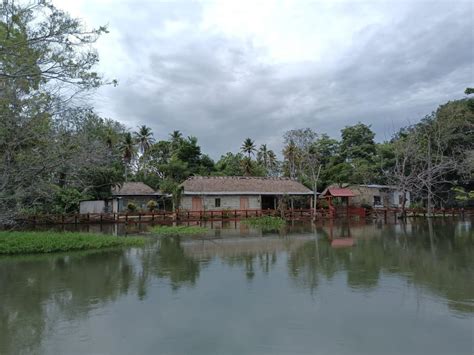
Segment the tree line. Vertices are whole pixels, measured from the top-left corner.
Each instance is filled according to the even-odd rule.
[[[225,153],[216,162],[203,152],[196,137],[183,135],[180,131],[172,131],[166,139],[157,141],[150,127],[144,125],[131,130],[116,121],[100,117],[87,103],[87,95],[102,85],[116,85],[117,81],[105,79],[94,70],[99,58],[93,47],[98,38],[107,33],[107,28],[86,29],[79,20],[58,9],[49,1],[38,1],[24,6],[5,0],[0,6],[0,224],[11,224],[19,215],[42,213],[64,213],[77,211],[80,199],[103,199],[110,196],[111,187],[127,181],[142,181],[154,188],[170,193],[179,198],[179,186],[187,177],[195,175],[246,176],[283,176],[298,180],[314,190],[320,191],[329,184],[358,183],[392,184],[412,193],[429,207],[447,202],[452,194],[460,201],[472,199],[474,99],[468,97],[441,105],[438,110],[425,117],[418,123],[400,130],[388,141],[378,144],[370,126],[360,123],[342,129],[340,140],[310,128],[292,130],[284,133],[281,158],[265,144],[257,145],[249,136],[235,151]],[[472,94],[473,89],[466,89],[466,95]]]

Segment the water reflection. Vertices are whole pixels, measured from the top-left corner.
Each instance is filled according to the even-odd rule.
[[[275,279],[276,291],[288,293],[288,289],[316,296],[335,280],[342,277],[349,291],[355,293],[373,293],[385,289],[392,276],[404,281],[408,287],[417,289],[421,293],[434,295],[442,300],[456,316],[470,317],[474,311],[474,285],[471,278],[474,273],[473,231],[470,221],[455,223],[445,220],[435,220],[431,225],[421,220],[406,224],[339,224],[327,223],[323,225],[296,224],[276,233],[267,233],[239,224],[215,224],[207,236],[198,238],[162,238],[145,248],[45,256],[38,256],[0,259],[0,353],[37,353],[45,339],[53,336],[60,324],[88,319],[91,314],[123,299],[160,303],[151,293],[167,289],[176,294],[186,295],[191,289],[198,289],[223,280],[206,280],[204,286],[199,285],[204,275],[220,275],[232,279],[237,271],[251,287],[265,284],[260,276]]]

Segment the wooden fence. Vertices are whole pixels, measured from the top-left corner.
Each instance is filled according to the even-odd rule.
[[[291,220],[333,219],[338,218],[369,218],[380,219],[397,218],[401,217],[401,209],[376,209],[368,210],[363,208],[350,206],[349,208],[339,209],[310,209],[266,210],[258,209],[236,210],[219,210],[191,211],[181,210],[173,212],[169,211],[141,212],[113,213],[96,213],[80,214],[44,215],[30,216],[22,218],[20,222],[27,224],[82,224],[105,223],[163,223],[167,224],[179,221],[183,222],[192,221],[204,221],[237,220],[254,217],[269,216],[276,216]],[[446,217],[453,217],[458,216],[462,217],[474,215],[474,209],[436,209],[434,212],[435,216]],[[420,209],[406,209],[406,213],[407,217],[427,217],[426,210]]]

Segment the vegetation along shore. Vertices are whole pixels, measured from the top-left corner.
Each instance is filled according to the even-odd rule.
[[[9,255],[32,254],[61,252],[110,248],[118,247],[141,246],[145,245],[145,238],[139,237],[119,237],[99,234],[70,232],[54,232],[50,231],[38,232],[28,232],[20,231],[8,232],[4,231],[0,233],[0,255]]]

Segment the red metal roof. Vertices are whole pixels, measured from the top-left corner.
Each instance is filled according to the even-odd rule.
[[[356,195],[350,189],[346,188],[329,188],[325,194],[326,196],[329,195],[333,196],[334,197],[353,197]]]

